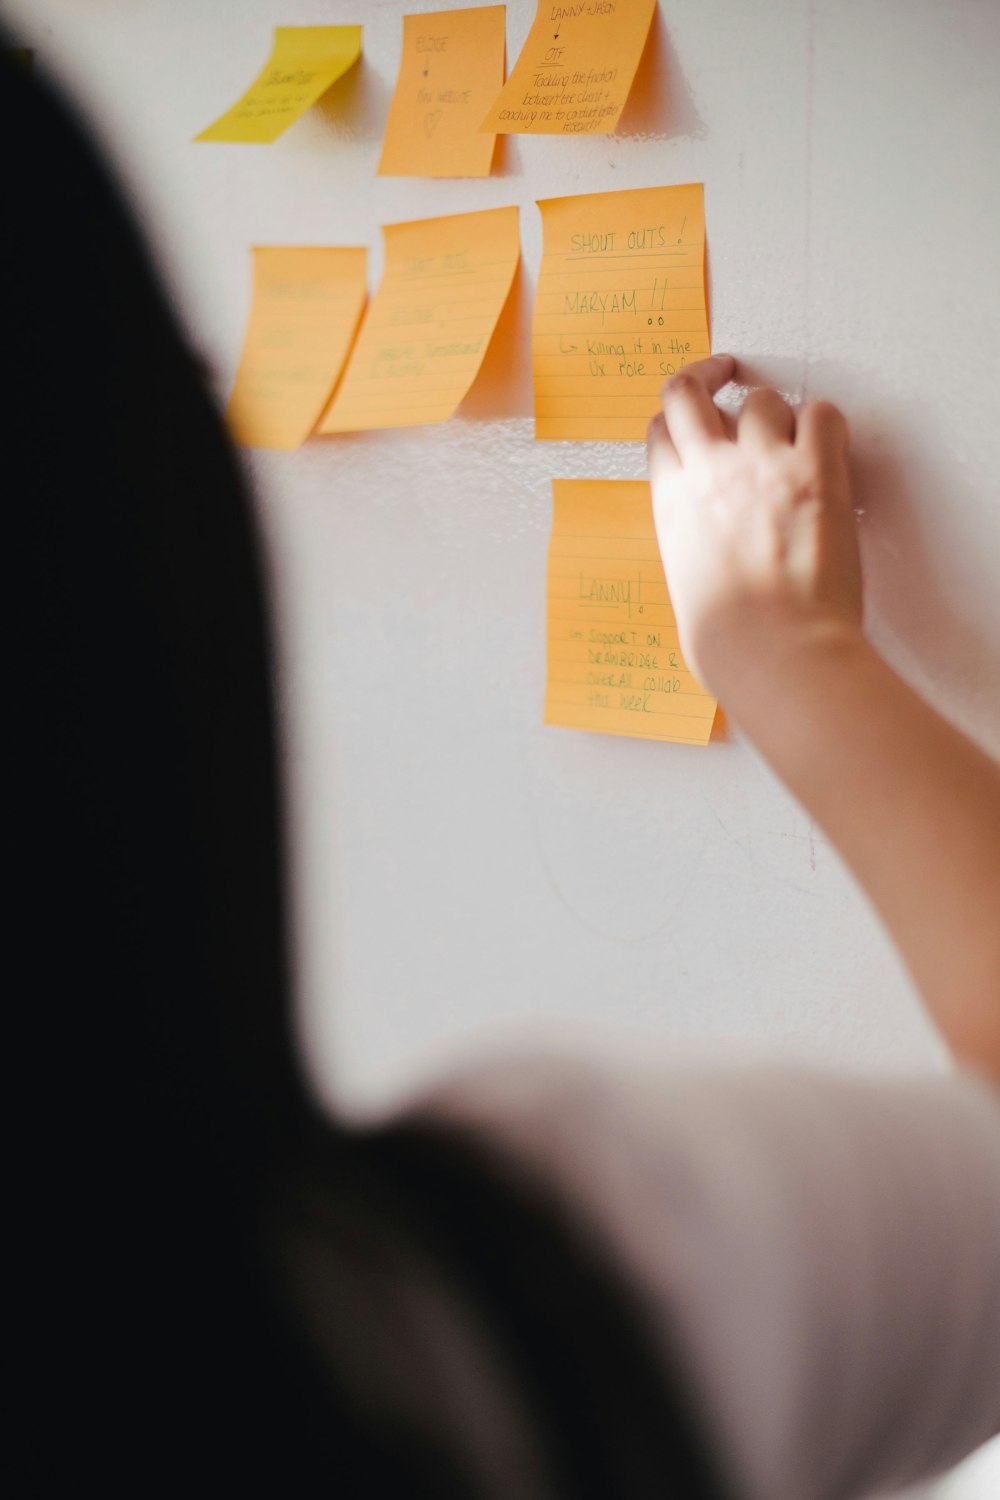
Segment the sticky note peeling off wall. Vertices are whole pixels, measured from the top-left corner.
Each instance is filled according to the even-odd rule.
[[[657,412],[661,383],[686,365],[710,353],[704,267],[705,239],[702,185],[692,184],[543,200],[540,204],[544,245],[535,303],[532,334],[536,438],[549,439],[643,441],[649,419]]]
[[[379,175],[446,177],[485,177],[490,173],[496,142],[495,133],[478,132],[481,117],[503,83],[505,55],[505,9],[504,5],[404,16],[400,69],[387,121]]]
[[[331,247],[267,246],[254,248],[253,299],[241,357],[227,412],[227,422],[234,440],[252,446],[280,449],[297,448],[312,431],[339,377],[357,330],[367,296],[365,248]]]
[[[511,207],[384,226],[385,268],[381,285],[371,303],[343,380],[317,430],[323,433],[418,425],[443,421],[453,415],[476,375],[511,287],[519,259],[518,209]]]
[[[276,27],[271,55],[258,77],[230,109],[194,139],[201,142],[269,143],[274,141],[360,59],[362,44],[362,26],[328,26]]]
[[[648,481],[553,480],[553,522],[548,563],[546,724],[651,739],[706,745],[709,739],[718,704],[688,671],[680,650],[677,631],[655,535]]]
[[[540,0],[536,16],[511,75],[482,122],[482,129],[502,133],[554,134],[613,133],[626,102],[648,35],[657,0],[590,0],[583,4],[553,5],[550,0]]]

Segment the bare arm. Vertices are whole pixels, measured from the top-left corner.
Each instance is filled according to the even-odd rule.
[[[650,471],[658,536],[686,659],[833,841],[878,910],[946,1040],[956,1055],[1000,1080],[1000,767],[911,690],[866,641],[861,629],[861,575],[846,463],[847,427],[837,409],[819,402],[794,411],[773,391],[753,391],[735,424],[711,399],[733,374],[733,360],[724,355],[695,365],[664,387],[663,411],[650,428]]]

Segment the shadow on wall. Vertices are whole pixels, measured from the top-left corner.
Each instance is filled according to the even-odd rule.
[[[852,459],[866,580],[866,616],[877,644],[896,644],[907,659],[899,664],[918,679],[914,684],[957,718],[996,753],[1000,753],[1000,639],[989,634],[985,620],[963,605],[967,601],[995,601],[996,588],[987,576],[986,558],[1000,550],[1000,533],[995,548],[983,546],[981,507],[966,478],[945,463],[942,451],[925,445],[918,434],[925,428],[933,432],[932,413],[923,424],[911,409],[894,421],[886,404],[886,422],[877,427],[854,421]],[[936,512],[933,527],[925,518]]]
[[[317,133],[327,145],[331,136],[339,142],[361,143],[375,141],[382,142],[393,87],[362,55],[357,64],[327,90],[302,119],[312,121]]]
[[[616,130],[616,136],[651,140],[675,138],[701,139],[705,134],[705,129],[669,38],[661,12],[657,7],[629,96]]]
[[[495,177],[515,177],[524,175],[523,162],[516,135],[498,134],[492,164],[491,175]]]
[[[511,289],[473,385],[458,409],[459,415],[466,418],[488,420],[514,416],[529,417],[533,415],[533,393],[531,363],[531,326],[534,289],[527,277],[522,259],[519,263]]]

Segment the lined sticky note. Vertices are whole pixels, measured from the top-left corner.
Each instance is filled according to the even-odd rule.
[[[255,246],[253,298],[241,357],[227,412],[227,422],[235,441],[251,446],[280,449],[296,449],[312,431],[338,379],[359,324],[367,296],[365,248],[333,247]]]
[[[520,255],[517,208],[510,207],[384,226],[385,266],[382,282],[369,307],[347,370],[317,431],[325,433],[436,423],[451,417],[475,378],[512,284]]]
[[[505,5],[404,16],[400,69],[387,123],[378,171],[380,175],[444,177],[485,177],[490,173],[496,141],[495,133],[479,133],[479,122],[503,82],[505,54]]]
[[[233,106],[195,138],[199,142],[271,143],[357,61],[362,49],[362,29],[360,25],[275,27],[273,49],[261,73]]]
[[[556,5],[549,0],[539,0],[537,14],[513,71],[481,123],[481,129],[501,133],[558,134],[608,133],[613,132],[626,102],[648,34],[657,0],[588,0],[584,3]]]
[[[702,184],[690,184],[543,200],[539,203],[543,224],[543,255],[537,287],[532,332],[536,438],[553,439],[643,441],[649,419],[657,412],[661,383],[687,364],[710,354],[704,266],[705,238]]]
[[[553,479],[553,521],[548,564],[547,613],[547,682],[544,718],[546,724],[638,737],[703,745],[708,743],[718,704],[688,671],[679,647],[678,636],[655,535],[650,488],[647,481]]]

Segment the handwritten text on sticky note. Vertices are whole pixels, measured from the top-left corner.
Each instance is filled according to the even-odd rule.
[[[705,745],[709,740],[717,704],[687,669],[682,655],[655,535],[648,481],[588,480],[553,480],[554,515],[548,563],[547,632],[547,684],[544,719],[547,724],[637,737]]]
[[[227,412],[227,421],[234,440],[248,445],[280,449],[294,449],[309,435],[331,394],[357,329],[367,296],[365,248],[255,246],[253,300],[241,358]]]
[[[404,16],[400,70],[386,126],[379,175],[443,177],[488,177],[495,148],[495,134],[477,131],[484,112],[503,82],[505,51],[505,6],[493,6]]]
[[[201,142],[269,143],[275,140],[360,58],[362,43],[361,26],[322,26],[276,27],[271,55],[260,74],[233,106],[194,139]]]
[[[540,202],[544,244],[533,318],[532,336],[536,437],[546,439],[641,441],[658,406],[662,381],[710,352],[704,273],[705,230],[701,184],[553,198]]]
[[[549,0],[539,0],[536,17],[512,73],[483,120],[481,128],[499,133],[557,134],[608,133],[614,130],[626,102],[648,33],[657,0],[588,0],[584,3],[555,5]]]
[[[344,377],[317,429],[324,433],[436,423],[451,417],[476,376],[513,281],[520,254],[517,208],[510,207],[384,226],[385,266],[382,282],[370,305]]]

